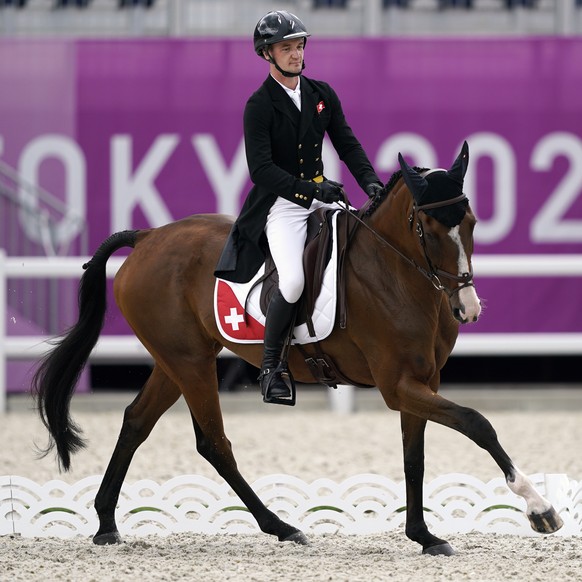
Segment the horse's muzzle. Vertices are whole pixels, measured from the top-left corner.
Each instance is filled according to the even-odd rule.
[[[462,324],[471,323],[476,322],[479,318],[481,311],[481,303],[475,289],[473,283],[461,285],[455,293],[451,293],[449,297],[452,311],[454,318]]]

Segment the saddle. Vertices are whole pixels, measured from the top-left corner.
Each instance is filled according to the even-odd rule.
[[[320,208],[310,214],[307,225],[307,235],[303,257],[303,265],[305,277],[305,287],[298,304],[295,325],[306,324],[310,335],[316,337],[312,319],[316,301],[321,290],[325,269],[331,259],[333,240],[332,216],[338,212],[336,223],[336,237],[338,248],[338,306],[340,327],[344,329],[346,325],[346,294],[344,270],[344,260],[348,245],[354,230],[355,220],[350,225],[348,211]],[[343,375],[330,357],[322,351],[318,341],[314,341],[315,354],[309,354],[304,346],[297,345],[315,380],[319,383],[335,388],[340,384],[368,387],[369,386],[356,383]],[[265,317],[271,297],[278,287],[278,273],[269,251],[265,263],[265,274],[255,282],[255,286],[262,283],[260,298],[260,308]]]
[[[312,321],[316,300],[321,290],[325,269],[329,262],[332,253],[333,235],[331,223],[333,214],[339,211],[338,226],[342,217],[343,211],[320,208],[310,214],[307,223],[307,236],[303,256],[303,266],[305,278],[305,285],[303,293],[299,301],[295,323],[297,325],[305,323],[311,336],[316,336]],[[265,274],[258,280],[257,284],[263,283],[260,296],[260,305],[261,311],[265,316],[272,295],[278,288],[279,276],[270,252],[267,252],[265,263]],[[342,245],[342,241],[338,240],[338,245]]]

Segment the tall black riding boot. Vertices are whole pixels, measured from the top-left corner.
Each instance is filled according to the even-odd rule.
[[[282,371],[279,365],[281,361],[281,355],[284,343],[294,319],[296,304],[288,303],[278,289],[270,300],[266,315],[264,349],[264,355],[260,374],[258,379],[263,396],[269,398],[290,398],[291,390],[282,377]]]

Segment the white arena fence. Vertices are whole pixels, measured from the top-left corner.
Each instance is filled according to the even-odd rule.
[[[82,266],[91,257],[7,257],[4,250],[0,249],[0,320],[0,414],[6,410],[6,365],[8,360],[36,361],[51,347],[45,342],[50,338],[38,336],[7,336],[7,279],[62,278],[79,279],[82,274]],[[575,333],[527,334],[461,334],[452,355],[567,355],[582,354],[582,332]],[[477,255],[473,257],[474,270],[478,277],[582,277],[582,255]],[[91,356],[91,361],[143,362],[152,359],[135,336],[102,335]],[[112,279],[126,257],[112,257],[107,264],[107,276]],[[224,350],[221,355],[232,356],[230,352]]]
[[[406,506],[404,481],[398,483],[377,474],[359,474],[340,482],[324,478],[309,483],[295,477],[280,474],[260,478],[251,485],[264,503],[284,520],[309,534],[377,534],[403,528]],[[146,479],[123,485],[116,512],[118,527],[122,536],[166,535],[185,532],[203,534],[254,534],[260,531],[253,517],[226,483],[194,475],[183,475],[161,484]],[[98,529],[98,520],[93,504],[102,476],[91,476],[70,485],[56,479],[40,485],[22,476],[0,476],[0,535],[19,535],[25,537],[56,537],[93,536]],[[502,477],[486,482],[469,475],[453,473],[441,476],[426,484],[424,500],[426,523],[436,535],[474,532],[536,536],[525,514],[525,501],[511,492]],[[565,536],[582,536],[582,482],[573,480],[564,474],[537,474],[530,477],[537,490],[552,503],[563,519],[565,526],[554,535]]]

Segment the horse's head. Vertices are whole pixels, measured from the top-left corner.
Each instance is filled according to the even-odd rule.
[[[414,201],[409,220],[412,229],[416,217],[416,228],[428,267],[428,272],[435,286],[447,292],[454,317],[461,323],[477,321],[481,311],[481,305],[472,281],[471,257],[473,250],[473,231],[476,221],[463,190],[463,183],[469,160],[468,144],[465,142],[459,155],[449,170],[437,169],[418,172],[407,164],[399,153],[399,160],[404,180],[413,197]]]

